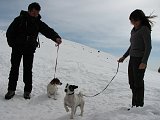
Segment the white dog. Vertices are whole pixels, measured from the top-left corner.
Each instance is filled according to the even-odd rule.
[[[47,89],[47,94],[50,99],[53,95],[54,100],[55,99],[56,101],[57,97],[57,93],[58,89],[57,85],[62,85],[62,84],[58,78],[55,78],[48,84]]]
[[[64,105],[66,112],[69,112],[68,106],[69,107],[71,108],[71,114],[70,118],[73,119],[73,117],[76,112],[77,107],[79,106],[81,110],[81,112],[80,116],[83,116],[84,107],[84,103],[83,96],[81,92],[78,93],[80,94],[74,94],[74,89],[78,88],[78,86],[72,85],[67,84],[65,89],[66,95],[64,99]]]

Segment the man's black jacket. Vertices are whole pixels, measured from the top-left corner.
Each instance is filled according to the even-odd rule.
[[[56,39],[61,37],[51,28],[46,24],[40,20],[41,18],[40,14],[39,16],[35,18],[36,17],[31,17],[27,11],[21,11],[20,16],[16,17],[12,23],[10,25],[6,33],[7,41],[9,46],[12,47],[21,47],[33,48],[33,49],[37,47],[38,43],[37,42],[38,33],[40,32],[42,34],[46,37],[53,40],[54,42]]]

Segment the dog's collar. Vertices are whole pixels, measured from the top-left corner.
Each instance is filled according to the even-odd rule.
[[[73,95],[74,93],[74,92],[70,94],[67,95]]]

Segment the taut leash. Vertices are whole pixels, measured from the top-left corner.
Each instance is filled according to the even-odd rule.
[[[55,68],[54,79],[56,74],[57,69],[58,59],[58,57],[59,45],[56,45],[57,49],[57,54],[56,59]]]
[[[90,95],[84,95],[82,96],[89,97],[93,97],[97,96],[106,90],[111,83],[113,81],[117,74],[119,69],[119,61],[118,63],[117,69],[116,73],[107,85],[103,90],[98,93],[94,95],[88,96]]]
[[[114,76],[113,77],[104,89],[98,93],[94,95],[88,96],[90,95],[84,95],[82,96],[89,97],[93,97],[97,96],[103,92],[108,88],[111,83],[115,78],[119,70],[119,61],[118,63],[117,70]],[[56,45],[57,49],[57,54],[56,59],[55,68],[54,79],[56,75],[58,61],[58,57],[59,45]]]

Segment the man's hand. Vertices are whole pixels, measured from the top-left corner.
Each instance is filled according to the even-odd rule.
[[[118,61],[117,59],[117,62],[122,63],[123,63],[123,62],[125,59],[125,57],[121,57]]]
[[[59,45],[59,44],[63,43],[62,42],[61,38],[56,38],[55,42]]]
[[[148,66],[146,64],[142,63],[139,65],[139,69],[144,69]]]

